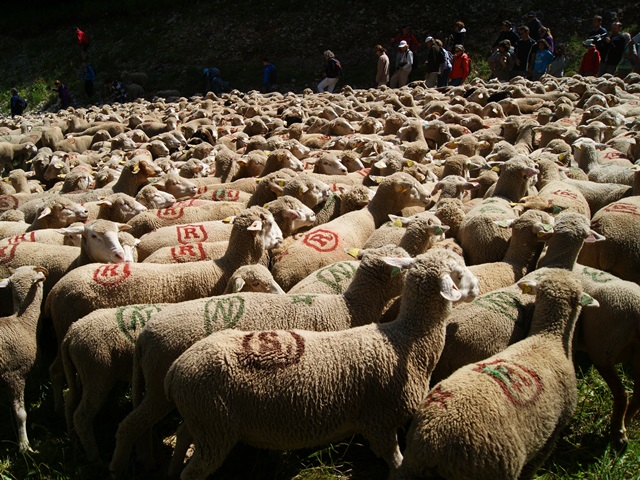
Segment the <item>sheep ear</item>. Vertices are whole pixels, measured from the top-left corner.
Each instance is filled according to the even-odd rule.
[[[119,231],[124,231],[128,230],[132,228],[132,226],[128,224],[119,223],[117,224],[118,230]]]
[[[382,259],[388,266],[395,267],[401,270],[407,269],[416,262],[416,258],[394,257],[383,257]]]
[[[232,286],[232,291],[233,293],[237,293],[241,291],[245,284],[245,283],[244,279],[240,277],[237,277],[233,279]]]
[[[82,234],[85,230],[85,226],[81,224],[79,225],[75,225],[57,229],[55,231],[59,233],[67,235],[70,234],[72,235],[77,234]]]
[[[407,217],[398,216],[391,214],[387,215],[392,222],[392,225],[398,227],[405,227],[410,223],[411,219]]]
[[[518,286],[524,294],[531,294],[535,295],[538,289],[538,283],[534,280],[523,280],[517,283]]]
[[[462,295],[458,288],[449,274],[447,274],[439,279],[440,287],[440,293],[442,297],[453,302],[460,300],[462,297]]]
[[[100,206],[106,206],[110,207],[112,206],[112,202],[109,202],[111,201],[104,199],[106,200],[101,200],[95,203]]]
[[[135,165],[131,167],[131,169],[132,173],[137,174],[140,170],[140,169],[139,165]]]
[[[480,183],[476,182],[467,182],[460,187],[464,190],[473,190],[481,187]]]
[[[52,213],[51,209],[48,207],[43,208],[43,209],[38,217],[38,219],[41,219]]]
[[[590,231],[589,235],[585,238],[584,242],[587,243],[593,243],[606,240],[606,237],[605,237],[594,230],[590,229]]]
[[[516,219],[509,219],[505,220],[499,220],[493,221],[494,224],[503,228],[511,228],[515,220]]]
[[[282,194],[283,190],[283,187],[284,183],[280,183],[277,179],[273,181],[269,182],[269,189],[278,196]]]
[[[0,280],[0,288],[5,288],[9,286],[10,284],[10,278],[11,277]]]
[[[282,214],[287,218],[291,220],[297,220],[302,218],[302,216],[299,211],[298,211],[294,209],[286,209],[282,211]]]
[[[373,181],[378,184],[382,183],[382,181],[386,178],[382,176],[370,175],[369,174],[369,178]]]
[[[598,307],[600,306],[599,302],[590,295],[586,293],[583,293],[580,298],[579,300],[579,304],[584,307]]]
[[[527,167],[524,170],[525,175],[530,178],[540,173],[537,169]]]
[[[299,195],[303,195],[305,193],[309,190],[308,186],[304,185],[301,185],[298,190]]]
[[[263,220],[255,220],[248,228],[247,226],[247,230],[252,231],[261,231],[263,226],[262,221]]]

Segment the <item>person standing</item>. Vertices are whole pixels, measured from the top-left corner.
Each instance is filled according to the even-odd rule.
[[[547,41],[543,39],[539,39],[537,43],[538,50],[536,51],[532,68],[531,73],[531,80],[538,80],[547,72],[547,68],[551,63],[554,59],[554,55],[549,49],[549,45]]]
[[[529,29],[525,24],[519,27],[520,40],[516,44],[514,49],[515,53],[515,61],[514,68],[512,72],[513,76],[522,76],[526,78],[528,77],[529,65],[536,43],[529,35]]]
[[[435,42],[434,38],[432,36],[428,36],[425,40],[426,48],[426,62],[425,60],[426,68],[425,81],[426,87],[431,88],[436,87],[441,66],[445,60],[443,51]]]
[[[272,92],[277,81],[277,74],[275,65],[273,65],[269,59],[265,57],[263,60],[263,73],[261,87],[261,93],[267,93]]]
[[[66,109],[71,105],[72,101],[71,96],[66,86],[59,81],[61,80],[55,80],[53,90],[57,92],[59,99],[60,99],[61,109]]]
[[[502,27],[500,32],[496,40],[493,44],[491,50],[493,54],[503,40],[509,40],[510,45],[514,46],[520,38],[518,34],[513,30],[511,22],[507,20],[502,22]]]
[[[396,70],[390,80],[390,84],[391,88],[402,87],[407,84],[409,75],[412,69],[413,61],[413,54],[409,47],[408,43],[404,40],[402,40],[399,45],[399,50],[396,56],[396,60],[395,64]]]
[[[325,65],[323,74],[324,78],[317,86],[319,92],[329,91],[329,93],[333,93],[336,83],[337,83],[342,72],[342,68],[340,62],[335,57],[334,53],[330,50],[326,50],[324,53],[324,59]]]
[[[88,55],[89,39],[86,33],[79,28],[75,27],[78,44],[81,50],[82,61],[88,61]]]
[[[407,24],[402,26],[401,32],[392,39],[391,40],[391,44],[396,46],[398,52],[400,52],[400,45],[404,40],[413,54],[415,54],[419,46],[419,42],[411,30],[411,26]]]
[[[86,62],[82,62],[81,78],[84,82],[84,89],[86,94],[89,99],[93,96],[94,92],[94,83],[96,75],[94,70],[92,66]]]
[[[449,85],[454,86],[458,86],[464,83],[470,72],[470,59],[466,53],[463,45],[455,45],[450,78]]]
[[[587,38],[593,40],[601,56],[603,52],[603,39],[608,33],[606,29],[602,25],[602,16],[598,15],[595,15],[592,20],[592,24],[593,28],[588,34]]]
[[[617,67],[615,74],[620,78],[624,78],[633,71],[634,65],[633,59],[638,57],[638,53],[636,43],[632,41],[631,35],[625,32],[621,34],[625,40],[625,45],[622,57]]]
[[[515,63],[515,54],[513,49],[509,40],[505,39],[500,42],[496,51],[494,51],[487,61],[491,72],[490,79],[495,78],[501,82],[506,82],[511,79],[513,67]]]
[[[604,49],[605,53],[601,56],[602,60],[600,64],[599,73],[599,77],[607,73],[611,74],[615,74],[616,69],[622,57],[626,43],[621,31],[622,24],[617,21],[612,24],[611,30],[607,36],[603,39],[606,46]]]
[[[566,63],[566,56],[564,50],[564,46],[561,44],[557,44],[554,54],[554,59],[547,68],[547,73],[555,77],[563,77]]]
[[[444,60],[440,66],[437,79],[437,87],[443,87],[448,86],[449,77],[452,68],[453,54],[446,49],[444,47],[440,39],[434,39],[435,43],[440,49],[443,54]]]
[[[541,22],[537,17],[537,15],[534,11],[530,11],[527,15],[527,25],[529,29],[530,35],[536,42],[541,38],[543,38],[540,33],[540,29],[543,28],[543,24]],[[512,44],[514,43],[512,40]]]
[[[374,52],[378,57],[376,77],[375,81],[377,87],[389,84],[389,66],[390,62],[389,58],[386,53],[386,49],[382,46],[378,44],[374,48]]]
[[[447,50],[453,53],[455,52],[455,48],[458,44],[464,46],[464,43],[467,30],[466,31],[465,24],[461,21],[457,21],[454,25],[454,30],[449,36],[447,40]]]
[[[592,76],[596,76],[598,73],[601,60],[600,54],[593,39],[587,39],[582,45],[588,48],[583,55],[579,69],[578,74],[585,77]]]
[[[27,101],[20,96],[16,88],[12,88],[11,91],[10,106],[11,116],[13,117],[16,115],[22,115],[27,106]]]

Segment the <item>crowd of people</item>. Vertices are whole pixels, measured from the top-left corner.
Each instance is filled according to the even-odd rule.
[[[387,85],[394,89],[406,85],[423,65],[426,87],[460,86],[470,75],[472,62],[465,48],[467,32],[463,21],[457,21],[445,42],[428,34],[422,46],[408,24],[402,26],[398,34],[390,40],[390,50],[379,44],[374,47],[377,63],[375,78],[375,86]],[[502,22],[500,32],[490,48],[487,60],[490,71],[489,78],[507,82],[516,75],[535,80],[547,74],[559,77],[564,76],[567,60],[564,46],[555,40],[550,29],[532,12],[528,13],[526,20],[516,27],[509,19]],[[602,17],[597,15],[592,18],[592,27],[582,45],[586,48],[577,73],[583,76],[599,76],[610,74],[623,78],[631,72],[640,72],[640,32],[634,36],[622,30],[622,23],[614,18],[608,31],[604,26]],[[95,93],[94,84],[96,73],[89,60],[89,38],[86,32],[75,26],[75,32],[82,62],[80,74],[87,100],[91,101]],[[324,61],[322,79],[316,86],[318,92],[333,92],[343,74],[342,65],[330,49],[323,52]],[[230,82],[223,80],[219,67],[213,67],[202,70],[206,80],[205,90],[219,94],[230,91]],[[268,57],[264,57],[260,91],[267,94],[277,89],[277,69]],[[127,89],[123,83],[114,79],[105,80],[103,98],[121,102],[127,101]],[[59,107],[64,109],[75,103],[68,89],[60,80],[55,80],[52,90],[59,96]],[[14,87],[11,92],[10,108],[12,116],[22,114],[27,104]]]

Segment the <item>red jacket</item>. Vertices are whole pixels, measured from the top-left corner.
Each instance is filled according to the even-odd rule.
[[[79,46],[88,45],[89,41],[88,37],[85,32],[79,29],[76,29],[77,37]]]
[[[580,74],[586,73],[590,73],[596,75],[598,74],[599,67],[601,59],[599,51],[594,47],[589,47],[583,56],[579,70]]]
[[[409,33],[407,36],[402,33],[398,34],[391,42],[396,45],[403,40],[405,40],[409,46],[409,49],[414,53],[416,52],[419,46],[419,42],[413,33]]]
[[[461,53],[463,54],[453,56],[453,59],[451,71],[449,77],[451,79],[461,78],[463,82],[468,76],[470,72],[470,59],[466,53]]]

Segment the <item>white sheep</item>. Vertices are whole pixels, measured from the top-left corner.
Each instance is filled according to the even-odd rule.
[[[144,303],[178,302],[222,293],[229,277],[237,268],[245,264],[257,263],[264,251],[278,246],[282,241],[282,235],[270,212],[260,207],[252,207],[235,218],[228,249],[221,258],[211,261],[165,265],[132,263],[114,264],[92,264],[77,268],[65,275],[53,288],[45,303],[45,314],[52,319],[58,341],[61,342],[69,326],[78,319],[96,309],[123,305]],[[64,373],[58,356],[50,368],[57,410],[62,413],[62,388]],[[75,305],[73,310],[65,307],[71,304]]]
[[[374,452],[386,461],[393,474],[403,461],[397,441],[397,429],[409,419],[423,397],[431,372],[444,342],[445,322],[453,301],[467,300],[476,296],[477,284],[459,256],[449,252],[428,252],[414,259],[388,259],[391,264],[408,267],[400,315],[396,321],[379,325],[369,325],[338,332],[317,332],[289,330],[242,332],[230,330],[213,334],[193,345],[173,363],[165,379],[166,396],[175,403],[195,440],[195,453],[180,476],[184,479],[201,478],[216,470],[234,445],[240,441],[262,447],[285,449],[312,447],[356,433],[364,434]],[[423,309],[422,301],[429,298],[429,309]],[[284,409],[288,415],[278,415]]]
[[[37,348],[36,332],[43,295],[43,283],[48,272],[43,267],[23,266],[15,270],[10,277],[0,280],[0,287],[6,287],[11,286],[14,312],[11,316],[0,318],[0,378],[10,391],[13,413],[18,427],[18,447],[21,452],[32,451],[29,444],[26,427],[27,414],[25,409],[24,392],[27,375],[35,364]]]
[[[537,292],[531,328],[528,337],[487,359],[464,367],[436,385],[420,404],[407,435],[407,445],[400,473],[404,477],[440,475],[447,478],[466,479],[499,479],[531,478],[551,452],[562,430],[570,421],[577,404],[577,384],[573,362],[572,339],[575,325],[582,306],[599,304],[584,292],[579,281],[572,273],[561,269],[550,269],[538,281],[522,281],[518,284],[524,291]]]

